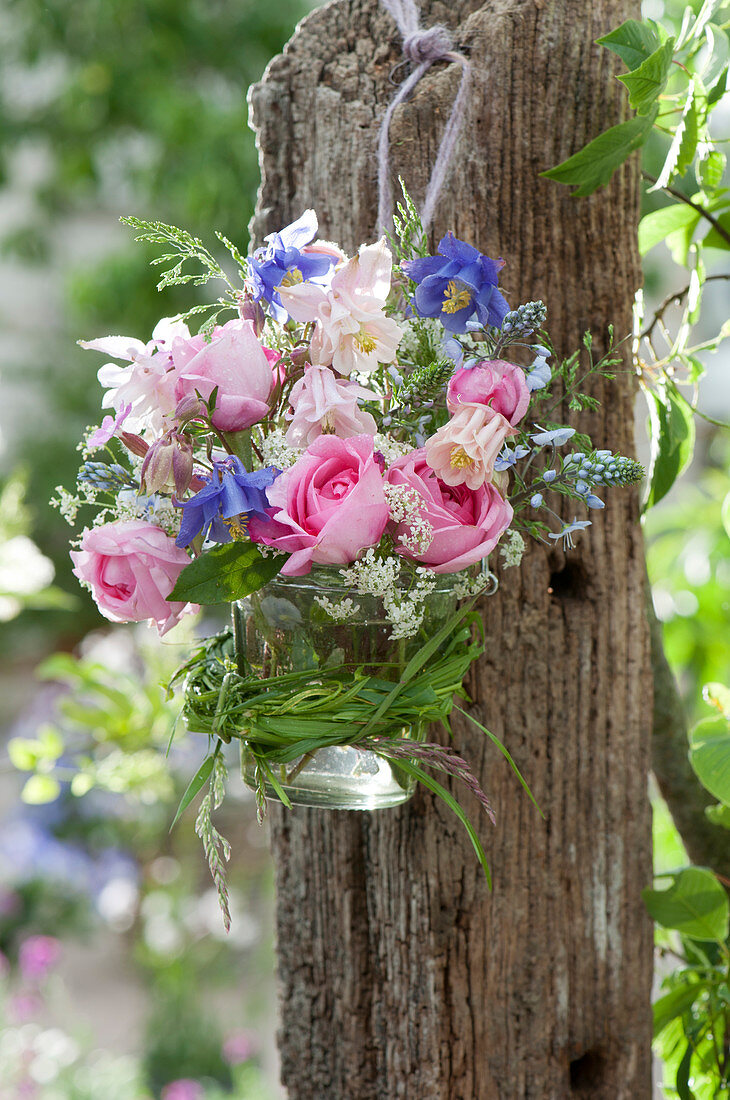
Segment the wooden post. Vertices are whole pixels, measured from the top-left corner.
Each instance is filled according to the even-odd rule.
[[[494,749],[465,722],[454,722],[457,743],[474,766],[498,813],[496,830],[461,790],[455,792],[477,819],[495,872],[491,895],[457,820],[423,792],[404,808],[371,814],[297,810],[271,813],[276,868],[282,1075],[291,1100],[567,1100],[639,1100],[650,1096],[650,992],[653,934],[639,896],[651,875],[649,808],[646,789],[651,721],[651,678],[644,606],[644,568],[636,492],[616,489],[574,551],[536,545],[518,569],[504,573],[499,595],[483,602],[488,650],[469,684],[475,715],[505,740],[547,814],[541,820]],[[611,55],[592,44],[599,35],[640,12],[633,0],[449,0],[423,0],[422,23],[445,22],[474,64],[475,78],[468,116],[434,223],[433,242],[448,229],[493,257],[504,255],[503,285],[510,304],[541,297],[548,304],[550,332],[563,355],[575,350],[589,327],[600,344],[611,321],[620,337],[631,332],[631,303],[641,277],[637,251],[638,165],[628,164],[607,189],[581,201],[537,176],[622,117],[624,99]],[[258,239],[315,207],[322,233],[350,250],[376,233],[376,130],[393,89],[387,77],[402,56],[396,27],[375,0],[336,0],[310,15],[250,95],[264,174],[253,231]],[[393,177],[402,174],[416,199],[421,200],[461,73],[458,66],[437,64],[394,116],[391,135]],[[580,423],[601,444],[632,453],[634,384],[629,369],[617,384],[594,389],[604,404]]]

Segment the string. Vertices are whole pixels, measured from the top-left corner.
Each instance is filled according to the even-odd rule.
[[[447,122],[428,185],[421,215],[425,229],[430,225],[464,119],[471,72],[468,60],[454,49],[451,36],[447,28],[440,24],[424,29],[420,25],[418,8],[414,0],[380,0],[382,5],[394,19],[403,37],[403,55],[416,66],[401,86],[385,112],[380,128],[378,140],[378,226],[381,232],[390,228],[392,213],[392,193],[389,162],[389,128],[394,111],[409,95],[434,62],[443,60],[460,64],[463,68],[460,85]]]

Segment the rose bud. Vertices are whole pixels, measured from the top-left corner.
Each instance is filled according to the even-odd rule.
[[[205,407],[203,402],[194,394],[187,394],[180,398],[176,406],[174,414],[175,419],[182,425],[205,414]]]
[[[256,336],[261,337],[265,326],[265,313],[259,302],[244,296],[239,299],[238,311],[242,320],[251,321],[253,325]]]

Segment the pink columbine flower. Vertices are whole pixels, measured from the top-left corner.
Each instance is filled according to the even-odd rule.
[[[73,572],[82,583],[88,585],[102,615],[114,622],[137,622],[153,619],[161,636],[176,624],[186,612],[197,610],[198,606],[176,601],[168,602],[166,598],[171,592],[180,573],[190,560],[186,552],[175,544],[174,540],[158,527],[146,521],[137,519],[115,522],[84,530],[79,550],[70,552],[74,565]]]
[[[349,564],[357,559],[361,551],[378,543],[384,531],[390,515],[380,468],[374,457],[372,437],[365,434],[342,440],[334,435],[322,435],[312,443],[294,465],[280,475],[266,492],[270,503],[268,522],[255,515],[249,522],[249,533],[253,541],[276,547],[291,555],[282,569],[282,575],[297,576],[309,573],[313,564]]]
[[[131,411],[131,404],[121,405],[121,407],[114,417],[108,415],[102,420],[102,425],[93,432],[89,437],[87,441],[87,448],[90,450],[98,449],[108,443],[112,437],[116,435],[118,430]]]
[[[149,429],[156,431],[163,429],[165,418],[174,412],[176,401],[174,393],[175,370],[171,355],[172,344],[177,339],[190,337],[187,325],[174,318],[164,318],[156,325],[151,341],[146,344],[133,338],[113,336],[87,341],[79,341],[80,346],[86,349],[100,351],[115,358],[127,361],[130,365],[124,368],[114,363],[107,363],[98,370],[99,383],[108,390],[101,403],[103,408],[112,408],[118,413],[127,405],[131,406],[127,428],[130,432],[140,432]]]
[[[428,464],[442,481],[449,485],[465,484],[469,489],[477,489],[486,482],[491,482],[494,474],[494,463],[508,437],[517,434],[516,430],[503,415],[484,405],[464,403],[446,424],[426,441],[425,450]]]
[[[402,334],[397,322],[385,316],[384,307],[390,289],[392,257],[383,237],[377,244],[362,247],[357,255],[346,262],[333,275],[329,290],[310,282],[303,282],[278,288],[282,303],[293,319],[302,322],[316,322],[311,344],[312,361],[322,365],[330,365],[341,375],[348,376],[355,370],[365,373],[375,370],[379,363],[392,363]]]
[[[54,937],[42,935],[32,935],[23,941],[20,947],[18,959],[21,973],[26,980],[37,981],[43,980],[55,966],[60,958],[61,950],[60,941]]]
[[[362,434],[376,435],[377,426],[373,416],[359,408],[358,398],[365,400],[377,400],[377,395],[356,383],[337,378],[330,368],[312,364],[306,371],[304,376],[296,382],[291,391],[290,400],[293,411],[286,416],[292,421],[286,434],[286,443],[293,447],[306,447],[322,434],[333,434],[342,438],[346,438]]]
[[[530,394],[523,371],[520,367],[502,360],[483,360],[471,367],[458,369],[450,379],[447,390],[447,404],[450,412],[455,414],[463,403],[487,405],[502,415],[514,426],[525,416],[530,400]]]

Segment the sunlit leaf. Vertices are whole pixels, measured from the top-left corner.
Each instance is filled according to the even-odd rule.
[[[167,598],[172,601],[182,600],[205,605],[233,602],[257,591],[280,572],[287,559],[283,554],[265,558],[255,543],[234,541],[227,544],[214,547],[182,570],[173,590]]]
[[[607,184],[616,170],[625,162],[632,153],[643,145],[650,132],[657,113],[655,106],[650,114],[636,117],[611,128],[599,135],[586,146],[564,162],[542,173],[543,177],[568,185],[575,185],[574,197],[582,197],[591,194],[599,187]]]
[[[630,105],[641,115],[645,115],[653,109],[655,102],[666,86],[674,48],[674,39],[670,38],[660,46],[634,70],[617,78],[625,85],[629,94]]]
[[[730,805],[730,724],[726,718],[720,716],[702,720],[690,731],[690,762],[695,773],[702,784],[713,796],[726,805]]]
[[[60,792],[60,783],[49,775],[36,774],[29,778],[23,788],[21,795],[22,800],[28,804],[35,805],[44,804],[55,800]]]
[[[606,35],[597,39],[597,44],[602,45],[619,56],[630,70],[635,70],[649,57],[656,51],[661,44],[659,37],[655,31],[644,22],[629,19]]]
[[[695,435],[694,413],[672,383],[667,382],[654,390],[646,392],[650,416],[651,442],[651,457],[648,475],[648,492],[644,506],[647,510],[662,499],[671,488],[677,478],[688,467],[693,455]]]
[[[704,868],[690,867],[672,875],[672,884],[668,890],[656,890],[648,888],[642,891],[642,897],[651,918],[664,927],[675,930],[686,936],[702,941],[724,942],[728,934],[730,918],[730,901],[726,892],[712,872]]]
[[[638,229],[639,249],[642,256],[657,244],[663,242],[668,235],[678,230],[690,227],[695,228],[700,218],[700,214],[686,203],[677,202],[646,214],[641,220]]]

